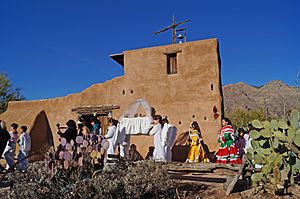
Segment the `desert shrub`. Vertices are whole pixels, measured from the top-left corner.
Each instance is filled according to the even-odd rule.
[[[95,198],[151,198],[174,198],[175,194],[175,188],[173,182],[169,177],[165,168],[163,168],[162,164],[151,161],[143,161],[136,163],[122,162],[116,165],[110,167],[94,177],[91,181],[89,186],[94,187],[95,191]]]
[[[108,165],[103,171],[98,171],[92,175],[94,171],[89,165],[84,165],[83,167],[71,168],[67,170],[61,169],[57,169],[53,171],[46,169],[42,163],[37,163],[31,164],[27,174],[17,173],[9,178],[14,181],[14,186],[12,190],[8,192],[8,197],[13,199],[18,198],[57,198],[101,198],[105,199],[112,198],[175,198],[175,188],[173,182],[169,177],[166,170],[161,163],[156,163],[152,161],[144,161],[136,163],[122,161],[112,165]]]
[[[8,194],[10,199],[11,198],[71,198],[72,193],[76,183],[89,178],[93,171],[92,165],[86,164],[82,167],[74,167],[67,170],[61,169],[56,169],[52,171],[45,167],[43,163],[39,162],[36,162],[31,164],[28,170],[25,174],[17,172],[14,174],[9,174],[9,179],[13,181],[13,188]]]

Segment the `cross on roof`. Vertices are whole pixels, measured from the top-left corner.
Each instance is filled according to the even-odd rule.
[[[173,16],[172,25],[169,26],[159,31],[154,33],[154,34],[158,34],[168,30],[171,29],[172,29],[172,43],[175,44],[176,42],[176,27],[187,22],[192,21],[190,20],[185,20],[178,23],[175,22],[175,18],[173,14]]]

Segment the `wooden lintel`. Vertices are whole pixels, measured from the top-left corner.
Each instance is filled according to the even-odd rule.
[[[75,110],[77,113],[86,114],[90,114],[94,113],[101,114],[107,114],[111,111],[115,109],[119,109],[120,107],[117,105],[93,105],[89,106],[84,106],[72,108],[73,113]]]
[[[180,53],[183,51],[181,50],[169,50],[163,53],[165,55],[175,54]]]

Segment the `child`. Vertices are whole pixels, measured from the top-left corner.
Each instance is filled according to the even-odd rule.
[[[236,146],[238,150],[239,158],[240,156],[241,160],[245,152],[246,142],[245,137],[244,139],[245,132],[243,128],[239,128],[238,131],[238,137],[235,141]]]
[[[188,157],[186,161],[187,162],[202,162],[200,161],[206,162],[205,159],[205,153],[202,145],[203,141],[200,129],[198,123],[194,121],[194,122],[191,123],[190,128],[189,137],[191,141],[190,148],[188,153]]]
[[[11,125],[11,131],[9,132],[10,136],[10,138],[7,143],[6,147],[4,151],[4,156],[6,160],[7,164],[6,169],[8,169],[12,167],[14,163],[14,159],[16,147],[16,145],[18,138],[18,131],[17,133],[18,124],[14,123],[12,124]]]
[[[222,128],[218,133],[218,141],[220,144],[219,150],[218,151],[216,155],[217,161],[215,162],[220,163],[228,163],[228,162],[232,164],[240,164],[242,163],[240,158],[238,154],[238,150],[236,146],[233,137],[234,139],[234,130],[229,119],[227,118],[223,118],[222,121]]]
[[[27,133],[27,127],[25,126],[21,126],[22,134],[21,134],[19,142],[18,142],[20,146],[20,149],[18,157],[19,165],[18,169],[23,173],[25,173],[28,167],[28,155],[31,148],[31,141],[30,137]]]

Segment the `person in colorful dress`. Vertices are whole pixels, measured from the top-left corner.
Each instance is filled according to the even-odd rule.
[[[218,136],[218,142],[220,143],[220,147],[216,155],[217,161],[215,162],[219,163],[223,163],[240,164],[241,162],[241,160],[238,155],[238,151],[236,146],[234,142],[234,130],[229,119],[227,118],[223,118],[222,121],[222,129],[219,131]]]
[[[91,134],[92,138],[91,136],[92,142],[94,145],[97,144],[98,140],[98,136],[101,134],[100,125],[100,121],[98,119],[94,118],[91,122],[92,127]]]
[[[188,156],[186,162],[201,162],[201,161],[205,162],[205,152],[204,152],[202,143],[203,141],[200,129],[198,123],[194,121],[194,122],[191,123],[189,133],[189,138],[191,142],[190,144],[190,148],[188,154]]]

